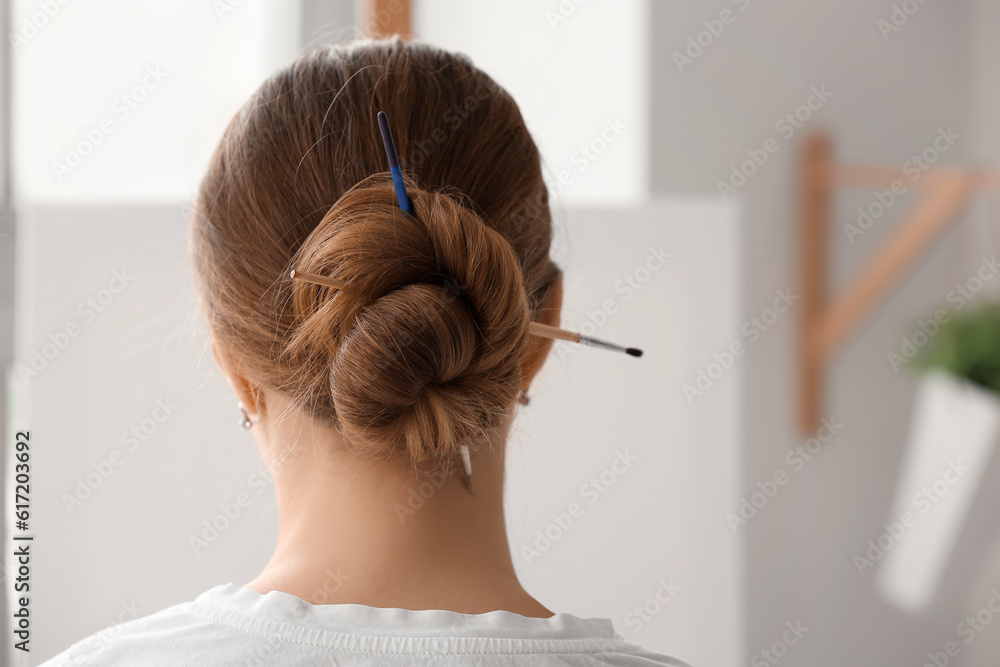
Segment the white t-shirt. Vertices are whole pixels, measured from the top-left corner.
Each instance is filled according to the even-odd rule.
[[[313,605],[291,594],[275,591],[264,594],[229,583],[213,587],[191,601],[175,605],[156,613],[103,630],[76,643],[41,665],[124,665],[135,666],[236,665],[243,667],[257,665],[398,666],[429,665],[451,666],[562,665],[567,666],[690,667],[683,662],[627,642],[607,618],[582,618],[563,612],[549,618],[533,618],[502,610],[473,615],[444,610],[411,610],[351,604]]]

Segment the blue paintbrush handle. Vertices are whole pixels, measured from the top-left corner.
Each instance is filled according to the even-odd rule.
[[[404,212],[412,214],[413,212],[411,203],[406,190],[394,143],[385,113],[381,111],[378,114],[378,123],[390,166],[390,170],[399,205]]]

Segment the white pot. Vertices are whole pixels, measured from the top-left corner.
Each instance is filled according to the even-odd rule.
[[[889,545],[878,571],[878,584],[884,596],[902,610],[915,614],[925,608],[934,595],[971,501],[977,490],[985,467],[1000,434],[1000,397],[970,382],[935,370],[922,377],[915,404],[907,449],[902,462],[892,510],[887,519],[889,538],[882,541]]]

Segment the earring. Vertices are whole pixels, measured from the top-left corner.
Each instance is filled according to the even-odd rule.
[[[254,422],[252,422],[243,405],[242,402],[238,402],[238,407],[242,414],[242,416],[238,422],[241,427],[245,430],[249,430],[252,426]]]
[[[463,465],[464,479],[467,489],[471,494],[472,486],[472,468],[470,452],[467,445],[461,445],[459,449]]]
[[[530,401],[530,398],[525,391],[519,389],[518,400],[519,404],[524,405],[528,405]]]

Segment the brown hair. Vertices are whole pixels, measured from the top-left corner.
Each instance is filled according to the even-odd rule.
[[[192,217],[191,250],[196,282],[217,341],[254,381],[287,394],[311,415],[340,429],[353,453],[374,457],[405,456],[412,462],[445,463],[463,443],[472,448],[504,419],[516,396],[529,325],[560,273],[549,257],[551,217],[537,149],[511,96],[464,56],[396,37],[316,48],[267,79],[229,123],[201,182]],[[381,109],[391,124],[415,216],[407,216],[398,207],[375,119]],[[349,288],[336,290],[288,279],[291,268],[348,280]]]

